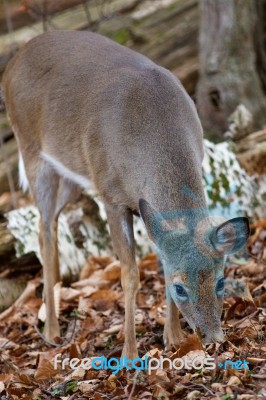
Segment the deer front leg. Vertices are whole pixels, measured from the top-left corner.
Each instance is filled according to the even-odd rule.
[[[170,351],[172,347],[178,348],[183,338],[183,333],[180,325],[179,314],[179,310],[174,302],[171,297],[168,289],[166,289],[166,301],[167,305],[166,318],[164,329],[163,337],[166,351]]]
[[[128,359],[132,359],[138,356],[137,347],[135,328],[135,310],[136,294],[139,287],[139,272],[135,260],[133,225],[133,216],[130,210],[124,207],[111,206],[107,205],[106,208],[109,226],[110,226],[111,236],[115,252],[116,252],[121,264],[121,282],[125,298],[125,318],[124,329],[125,339],[123,349],[122,356],[127,356]]]

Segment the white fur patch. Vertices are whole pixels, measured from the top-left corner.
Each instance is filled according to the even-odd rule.
[[[83,176],[76,173],[72,171],[66,167],[59,161],[53,157],[44,152],[40,152],[41,158],[46,161],[47,161],[48,164],[52,166],[55,171],[62,177],[73,182],[86,189],[88,189],[92,187],[91,181]]]
[[[19,185],[24,192],[26,192],[29,188],[29,183],[26,174],[24,162],[22,156],[20,152],[19,154]]]

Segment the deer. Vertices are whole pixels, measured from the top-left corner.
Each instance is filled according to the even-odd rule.
[[[227,221],[210,217],[202,177],[202,163],[204,154],[203,129],[194,103],[178,79],[168,70],[156,64],[145,56],[98,34],[84,31],[50,31],[33,38],[9,61],[2,79],[2,87],[8,116],[18,144],[20,183],[24,190],[29,188],[40,214],[40,229],[39,240],[43,263],[44,297],[47,315],[44,334],[51,342],[60,335],[60,326],[55,313],[54,286],[60,279],[57,244],[57,223],[60,212],[67,203],[75,200],[82,190],[94,187],[104,203],[114,250],[121,264],[121,283],[124,294],[125,308],[123,356],[133,359],[138,355],[135,327],[136,296],[140,284],[135,252],[133,221],[134,214],[141,217],[149,236],[158,250],[165,274],[167,308],[163,337],[166,348],[179,345],[184,336],[180,322],[180,313],[205,344],[224,341],[221,325],[224,285],[224,263],[227,256],[244,246],[249,236],[249,223],[247,217],[237,217]],[[181,213],[187,209],[187,218]]]

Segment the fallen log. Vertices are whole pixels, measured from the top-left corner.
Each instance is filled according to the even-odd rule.
[[[16,240],[7,227],[7,221],[0,223],[0,276],[10,277],[10,276],[22,274],[31,272],[34,273],[40,269],[40,264],[35,254],[33,253],[25,254],[18,258],[16,257],[16,253],[15,246]]]
[[[14,254],[14,247],[15,239],[8,229],[6,225],[6,223],[1,223],[0,226],[0,272],[4,271],[3,270],[2,267],[4,258],[8,258],[10,254],[11,255]]]
[[[11,190],[8,178],[8,173],[12,178],[16,190],[18,186],[18,154],[16,141],[14,137],[10,137],[12,138],[6,142],[0,142],[0,194]]]
[[[48,29],[86,29],[93,30],[109,37],[148,56],[157,63],[169,69],[174,70],[179,77],[179,68],[181,68],[181,78],[189,87],[189,92],[194,91],[196,82],[195,65],[193,62],[193,74],[189,68],[187,76],[183,65],[188,63],[197,56],[198,16],[197,0],[180,0],[156,1],[153,5],[147,0],[142,1],[136,0],[111,0],[101,12],[99,2],[88,2],[88,9],[93,23],[89,25],[84,8],[84,4],[79,5],[57,13],[51,16],[51,25]],[[14,51],[14,45],[19,46],[33,37],[44,31],[41,21],[16,30],[12,33],[0,36],[0,75],[10,56],[7,52]],[[192,83],[189,79],[193,76]]]
[[[41,268],[40,262],[38,260],[35,253],[24,254],[19,258],[16,257],[15,244],[16,241],[14,237],[7,228],[7,221],[0,223],[0,312],[9,307],[21,294],[26,286],[27,280],[32,278]]]
[[[190,95],[194,94],[198,76],[197,40],[198,24],[198,15],[197,0],[180,1],[157,2],[152,6],[148,1],[128,0],[113,0],[105,7],[104,12],[108,18],[102,18],[97,2],[90,6],[91,2],[87,2],[93,23],[97,22],[96,31],[132,48],[141,52],[163,66],[172,70],[175,75],[181,80]],[[10,190],[9,185],[7,171],[11,174],[16,189],[18,185],[18,174],[17,167],[18,159],[15,141],[7,137],[11,133],[2,114],[0,124],[0,136],[3,132],[2,140],[5,149],[0,149],[0,194]],[[88,25],[82,0],[63,0],[56,5],[52,2],[49,6],[53,24],[57,27],[68,29],[81,29]],[[25,26],[16,30],[10,35],[2,35],[0,39],[0,53],[5,51],[12,44],[10,51],[14,52],[15,46],[26,41],[42,32],[42,23],[38,22],[30,26]],[[11,55],[6,53],[0,57],[0,75]],[[18,12],[16,8],[11,8],[12,13]]]
[[[238,141],[236,141],[236,150],[237,158],[242,167],[250,174],[266,174],[266,129],[265,129],[252,133]]]

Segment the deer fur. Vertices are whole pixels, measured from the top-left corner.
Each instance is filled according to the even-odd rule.
[[[137,356],[137,345],[135,331],[135,299],[139,284],[139,273],[135,259],[133,225],[133,212],[140,213],[150,236],[161,252],[167,283],[167,315],[164,333],[164,339],[167,347],[178,345],[182,337],[178,308],[194,330],[207,342],[224,340],[220,322],[223,298],[216,296],[215,288],[223,273],[224,254],[222,250],[223,241],[219,239],[218,230],[227,231],[216,226],[210,246],[219,247],[220,261],[216,264],[212,256],[208,256],[208,268],[199,273],[199,286],[193,289],[189,272],[190,264],[190,249],[194,246],[192,234],[186,237],[176,232],[166,232],[164,241],[156,243],[152,225],[152,215],[170,211],[199,208],[208,210],[202,183],[203,130],[194,104],[177,78],[167,70],[157,65],[144,56],[95,33],[63,31],[55,31],[40,35],[26,44],[9,63],[4,74],[2,84],[7,110],[25,167],[21,180],[24,188],[27,176],[30,189],[40,213],[40,241],[43,263],[47,317],[44,334],[50,341],[61,334],[54,307],[53,287],[60,278],[57,249],[57,220],[60,212],[67,202],[75,200],[82,189],[94,184],[105,205],[114,248],[121,262],[121,281],[125,296],[125,338],[123,354],[130,358]],[[175,291],[180,285],[192,296],[192,290],[197,292],[197,301],[180,301]],[[248,223],[246,219],[238,219],[240,247],[244,244],[248,235]],[[193,192],[193,197],[187,194],[184,187]],[[232,235],[227,236],[227,242],[233,243]]]

